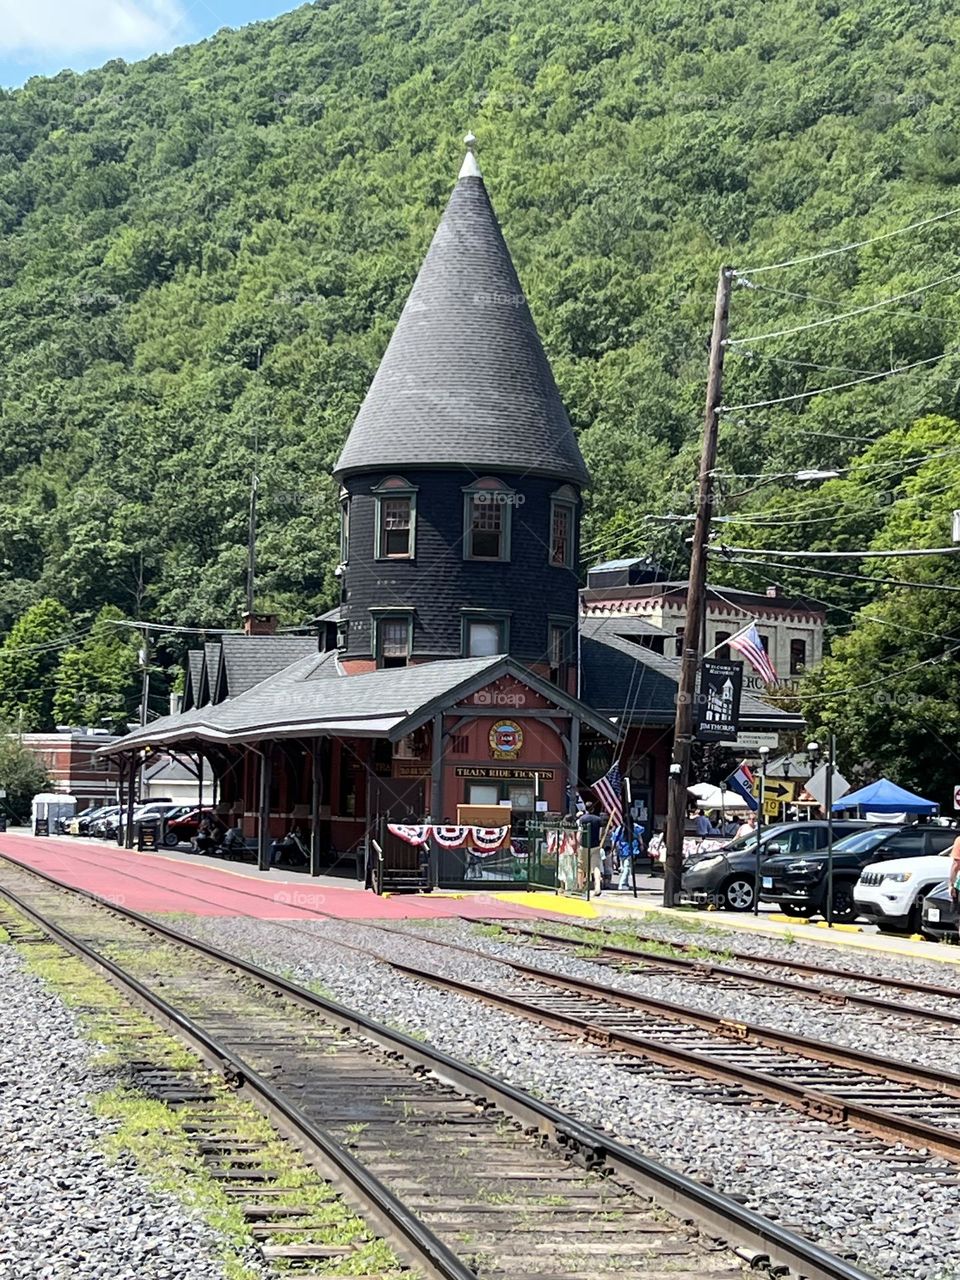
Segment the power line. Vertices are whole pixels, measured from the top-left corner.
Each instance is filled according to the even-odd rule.
[[[731,338],[726,340],[727,347],[731,348],[751,342],[757,342],[787,336],[832,324],[864,314],[931,290],[941,285],[960,278],[960,270],[916,288],[854,309],[847,312],[806,322],[789,328],[753,335],[743,338]]]
[[[720,412],[725,414],[757,408],[766,407],[792,402],[817,395],[848,388],[901,374],[919,367],[935,363],[957,353],[956,351],[946,352],[885,371],[870,374],[837,384],[832,384],[779,397],[737,405],[720,407]]]
[[[769,554],[801,559],[868,558],[896,558],[938,555],[950,555],[960,553],[960,545],[955,544],[944,548],[924,548],[885,550],[824,551],[797,551],[779,548],[764,549],[760,548],[729,547],[711,544],[709,549],[722,553],[741,553],[747,555],[765,555]]]
[[[836,468],[825,468],[832,472],[836,472],[837,476],[854,471],[895,471],[903,467],[925,464],[938,459],[960,453],[960,446],[955,446],[937,452],[913,457],[872,463],[864,463],[857,461],[845,466]],[[740,480],[748,479],[769,480],[779,480],[795,478],[797,471],[771,473],[743,473],[718,471],[714,473],[717,478]]]
[[[960,586],[941,583],[929,583],[893,578],[881,578],[868,575],[849,573],[818,568],[810,568],[773,561],[742,558],[733,559],[729,558],[727,562],[732,565],[748,565],[768,568],[773,567],[795,572],[802,572],[804,576],[837,578],[877,585],[955,593],[960,593]]]
[[[959,643],[941,654],[906,666],[890,669],[887,673],[874,680],[863,682],[845,689],[810,695],[792,695],[778,692],[774,695],[782,701],[808,702],[816,702],[860,692],[865,689],[890,682],[891,677],[899,676],[920,668],[944,662],[960,649]]]
[[[110,625],[138,630],[166,633],[183,633],[205,635],[244,635],[244,631],[240,629],[221,629],[209,627],[193,627],[149,622],[113,619],[102,620]]]
[[[775,270],[779,270],[812,262],[865,247],[955,216],[960,213],[960,209],[954,209],[938,214],[900,228],[855,242],[792,259],[742,270],[734,271],[736,276],[758,274]]]
[[[837,299],[825,298],[821,296],[800,291],[778,288],[765,284],[759,284],[742,278],[737,283],[751,290],[766,292],[799,300],[814,302],[825,306],[835,307],[840,304]],[[906,317],[939,323],[951,324],[955,323],[955,318],[950,318],[930,315],[915,308],[893,308],[897,313]]]

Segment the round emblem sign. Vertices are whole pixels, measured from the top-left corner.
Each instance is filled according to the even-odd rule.
[[[489,734],[489,741],[492,754],[496,759],[511,759],[517,756],[522,746],[523,740],[523,732],[520,726],[513,722],[504,720],[496,722],[491,728]]]

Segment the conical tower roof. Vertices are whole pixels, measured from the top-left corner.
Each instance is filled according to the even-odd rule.
[[[457,466],[483,471],[543,475],[587,485],[589,477],[481,175],[471,150],[382,360],[334,470],[341,477],[364,470]]]

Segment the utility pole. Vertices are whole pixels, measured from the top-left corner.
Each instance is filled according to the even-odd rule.
[[[719,413],[722,397],[722,373],[733,270],[724,266],[719,273],[710,345],[706,403],[694,525],[680,676],[677,694],[673,759],[669,777],[663,905],[676,906],[679,892],[683,855],[683,835],[693,727],[694,705],[706,610],[706,574],[707,550],[712,512],[714,472],[716,462]]]
[[[150,689],[150,647],[149,628],[144,625],[142,646],[139,651],[139,657],[142,673],[141,691],[140,722],[141,726],[146,726],[148,719],[148,713]],[[143,802],[145,795],[145,758],[142,758],[139,773],[139,801]],[[128,839],[132,841],[132,828],[128,832]],[[128,828],[131,827],[130,818],[132,811],[128,815]],[[131,763],[131,779],[133,775],[133,767]],[[127,847],[133,847],[128,843]]]
[[[246,613],[252,617],[254,611],[255,591],[256,554],[257,500],[258,480],[255,470],[251,478],[251,483],[248,525],[248,554],[246,596]]]

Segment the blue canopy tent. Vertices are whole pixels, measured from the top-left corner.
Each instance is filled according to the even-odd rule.
[[[833,802],[832,807],[833,811],[845,811],[856,810],[873,814],[907,814],[927,816],[936,816],[940,805],[913,794],[884,778],[876,782],[850,793]]]

